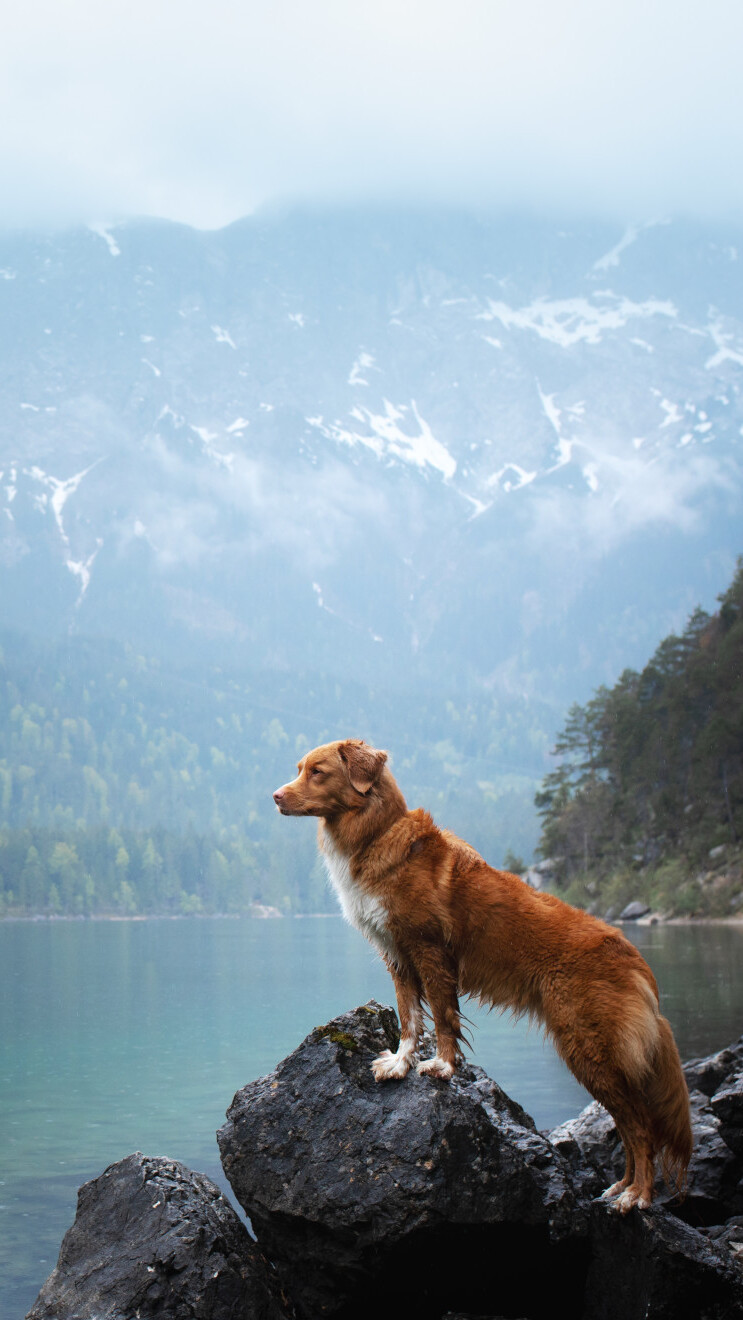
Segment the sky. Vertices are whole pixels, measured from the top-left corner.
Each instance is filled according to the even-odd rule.
[[[743,7],[738,0],[374,0],[108,0],[27,0],[5,10],[0,65],[0,224],[17,226],[155,215],[205,228],[217,228],[265,204],[289,200],[444,202],[631,218],[682,213],[737,220],[743,213],[743,101],[740,54],[743,44]]]

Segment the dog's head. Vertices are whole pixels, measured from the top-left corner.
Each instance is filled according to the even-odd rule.
[[[368,746],[363,740],[349,739],[323,745],[307,753],[299,763],[297,778],[274,792],[273,798],[281,814],[293,816],[313,816],[331,819],[347,811],[354,811],[364,806],[378,781],[387,760],[387,753]]]

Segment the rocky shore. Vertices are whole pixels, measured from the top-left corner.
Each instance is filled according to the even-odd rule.
[[[696,1143],[687,1197],[681,1204],[662,1187],[652,1210],[621,1215],[596,1197],[623,1169],[620,1144],[610,1117],[595,1103],[551,1133],[538,1133],[530,1116],[478,1067],[464,1065],[451,1083],[410,1075],[402,1082],[374,1083],[369,1062],[381,1049],[397,1047],[398,1023],[393,1010],[372,1002],[317,1028],[270,1074],[239,1090],[217,1135],[224,1171],[253,1228],[251,1233],[211,1181],[170,1160],[132,1154],[80,1189],[76,1219],[64,1238],[57,1264],[26,1320],[321,1320],[366,1320],[381,1314],[415,1320],[467,1317],[533,1320],[564,1314],[575,1320],[737,1320],[743,1317],[743,1042],[685,1066],[692,1102]]]

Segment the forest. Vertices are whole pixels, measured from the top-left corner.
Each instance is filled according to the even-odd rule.
[[[602,912],[636,898],[672,915],[724,916],[743,908],[743,563],[741,558],[729,588],[719,597],[719,609],[711,615],[697,608],[681,635],[665,637],[642,672],[626,670],[612,688],[601,687],[585,706],[573,705],[554,748],[557,765],[546,777],[535,801],[543,821],[538,853],[552,863],[548,871],[558,891],[574,903]]]
[[[258,903],[288,914],[336,909],[316,859],[313,823],[280,819],[271,800],[272,790],[292,777],[297,759],[311,747],[336,737],[359,736],[389,749],[396,774],[412,805],[426,804],[440,819],[470,837],[496,863],[511,851],[530,854],[537,834],[533,795],[547,764],[551,713],[537,704],[473,692],[455,702],[434,693],[377,691],[320,674],[174,670],[132,649],[74,636],[55,643],[26,635],[0,634],[0,916],[178,915],[251,912]]]

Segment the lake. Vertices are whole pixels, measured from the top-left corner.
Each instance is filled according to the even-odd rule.
[[[242,919],[0,923],[0,1117],[3,1137],[0,1158],[0,1319],[15,1320],[24,1315],[56,1261],[62,1235],[74,1218],[77,1186],[133,1150],[175,1158],[223,1183],[214,1134],[236,1089],[271,1069],[315,1026],[371,998],[394,1003],[391,980],[367,943],[338,917],[271,920]],[[627,928],[659,979],[662,1009],[672,1023],[683,1058],[719,1050],[743,1032],[743,924]],[[536,1029],[469,1005],[464,1010],[473,1024],[474,1059],[532,1114],[539,1128],[549,1128],[576,1114],[589,1099]]]

